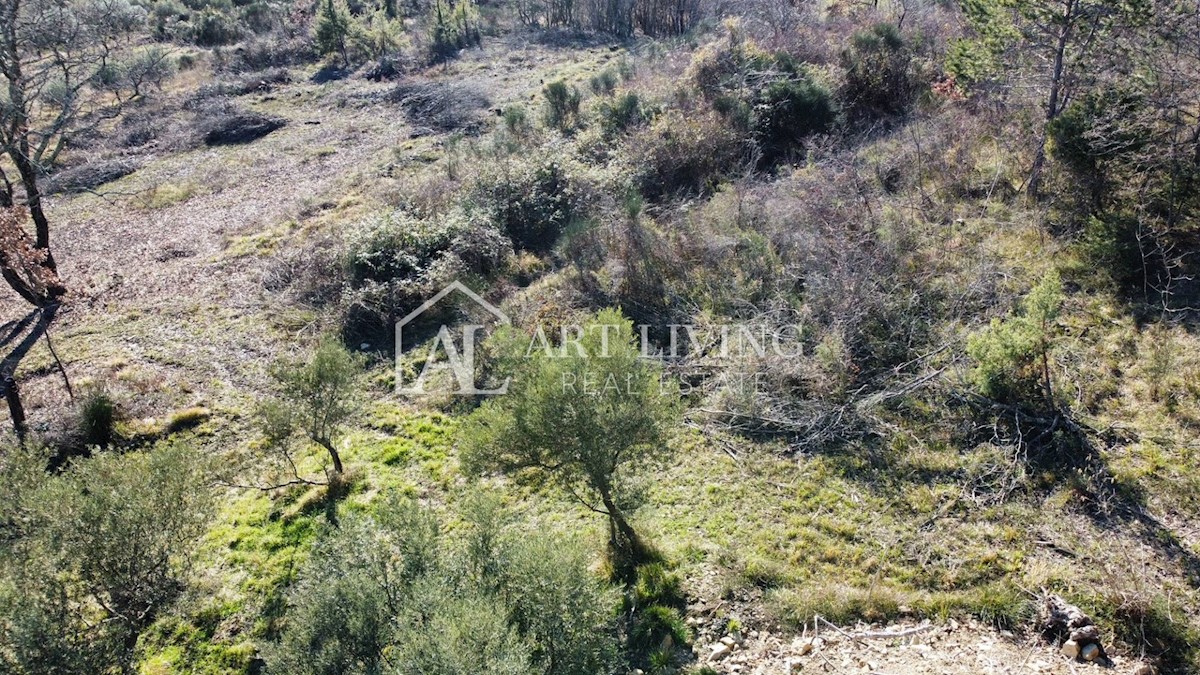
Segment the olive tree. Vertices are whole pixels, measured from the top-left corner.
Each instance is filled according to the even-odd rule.
[[[45,473],[47,456],[33,449],[9,449],[1,454],[0,481],[13,481],[0,508],[4,536],[0,540],[0,671],[22,673],[110,672],[115,667],[128,667],[137,637],[182,588],[187,577],[195,545],[208,520],[214,501],[205,460],[190,445],[174,443],[127,454],[104,453],[75,461],[62,475]]]
[[[283,359],[274,364],[270,371],[276,390],[276,396],[259,406],[258,415],[265,436],[271,446],[282,451],[290,461],[290,444],[297,435],[322,447],[329,455],[335,477],[345,471],[336,443],[346,422],[358,412],[360,401],[356,391],[362,366],[361,359],[333,340],[324,340],[308,359],[295,360]]]
[[[616,597],[611,589],[588,571],[587,558],[567,542],[536,535],[517,527],[494,500],[470,498],[453,530],[433,510],[398,497],[386,500],[370,514],[352,513],[322,534],[290,594],[287,621],[279,640],[263,652],[269,671],[292,675],[350,673],[422,673],[426,675],[530,675],[612,674],[617,664]]]
[[[611,547],[616,559],[633,565],[650,557],[650,551],[632,527],[621,499],[639,473],[667,457],[667,436],[680,411],[678,390],[662,378],[660,367],[641,357],[631,322],[615,310],[605,310],[579,328],[578,341],[567,341],[561,349],[534,350],[514,375],[508,394],[493,398],[478,409],[468,421],[463,435],[465,467],[475,472],[494,470],[509,474],[531,471],[550,477],[587,508],[609,518]]]

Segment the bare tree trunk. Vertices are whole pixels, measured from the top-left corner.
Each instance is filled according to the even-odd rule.
[[[49,230],[49,223],[42,204],[42,195],[38,178],[37,169],[27,155],[28,148],[26,143],[22,150],[10,154],[16,166],[26,193],[26,203],[35,226],[35,247],[46,252],[45,266],[52,271],[57,271],[56,264],[50,251]]]
[[[8,374],[0,384],[3,388],[13,426],[20,444],[24,446],[27,438],[28,430],[24,409],[20,397],[19,388],[13,375]]]
[[[616,504],[609,489],[605,487],[600,490],[602,502],[608,513],[610,524],[610,544],[614,557],[613,561],[619,569],[619,573],[623,576],[633,571],[640,564],[651,560],[653,556],[651,551],[632,527],[623,513]]]
[[[319,440],[319,444],[326,449],[330,456],[334,466],[334,473],[340,475],[344,473],[344,467],[339,453],[332,442],[326,439]]]
[[[0,208],[11,208],[14,206],[13,195],[13,187],[11,182],[1,166],[0,168]]]
[[[1061,23],[1055,47],[1050,90],[1046,107],[1046,114],[1027,188],[1029,196],[1034,199],[1038,197],[1042,175],[1046,158],[1046,147],[1048,140],[1048,126],[1060,114],[1065,64],[1065,57],[1072,30],[1077,0],[1065,0]]]

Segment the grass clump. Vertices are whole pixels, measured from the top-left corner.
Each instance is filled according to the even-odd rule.
[[[118,409],[116,401],[103,387],[94,386],[86,389],[82,394],[77,404],[78,427],[81,442],[86,446],[107,447],[114,439],[115,426],[118,419]]]

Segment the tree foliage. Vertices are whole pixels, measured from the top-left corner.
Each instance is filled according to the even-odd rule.
[[[261,428],[270,445],[286,453],[295,436],[299,436],[324,448],[332,461],[334,475],[345,471],[336,444],[345,424],[359,409],[360,400],[356,389],[361,371],[361,360],[332,339],[325,339],[307,359],[283,359],[274,364],[270,372],[275,385],[276,396],[260,405],[258,415]]]
[[[631,504],[621,502],[645,469],[662,461],[668,453],[667,435],[679,412],[679,394],[662,376],[659,368],[641,358],[632,324],[616,310],[604,310],[580,327],[578,345],[564,344],[561,350],[552,348],[537,351],[516,370],[508,394],[488,401],[472,416],[464,433],[464,464],[474,472],[493,470],[511,474],[530,470],[547,476],[592,511],[605,515],[610,521],[610,543],[619,560],[638,562],[650,553],[630,524],[626,513]]]
[[[469,673],[562,675],[612,672],[616,662],[614,598],[587,569],[587,561],[576,548],[561,541],[531,536],[512,524],[495,499],[485,495],[468,499],[456,536],[448,535],[435,511],[393,496],[372,517],[350,516],[320,539],[290,596],[289,621],[279,642],[266,652],[270,671],[301,675],[312,673],[424,673],[430,675],[465,675]]]
[[[136,637],[181,589],[189,570],[193,548],[211,513],[213,494],[205,461],[187,444],[170,442],[147,451],[121,455],[106,453],[76,461],[59,477],[44,473],[46,457],[36,450],[7,449],[1,470],[7,489],[0,513],[4,536],[0,545],[0,670],[21,673],[103,672],[129,662]]]

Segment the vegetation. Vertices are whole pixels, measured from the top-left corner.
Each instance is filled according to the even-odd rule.
[[[277,386],[277,397],[262,404],[258,411],[263,433],[269,444],[288,455],[291,439],[298,435],[324,449],[332,463],[333,477],[340,476],[345,471],[337,443],[346,424],[358,410],[357,382],[360,371],[360,360],[334,341],[323,341],[307,360],[280,361],[273,366],[271,374]]]
[[[13,292],[4,307],[0,383],[14,434],[0,445],[0,671],[18,673],[642,673],[767,672],[842,660],[856,641],[807,648],[795,640],[819,617],[853,634],[858,622],[960,626],[997,653],[1029,652],[1041,593],[1057,594],[1092,616],[1117,670],[1200,671],[1200,553],[1191,535],[1200,516],[1200,323],[1199,16],[1183,3],[1003,0],[810,4],[768,0],[715,4],[681,0],[316,0],[0,0],[0,271]],[[874,668],[907,673],[914,650],[886,650]],[[1040,644],[1027,662],[1066,668],[1055,644]],[[397,387],[428,371],[425,394]]]
[[[508,473],[542,471],[587,508],[608,518],[610,527],[609,545],[618,571],[652,559],[652,551],[629,523],[628,514],[636,483],[646,470],[665,459],[667,435],[677,413],[677,395],[662,380],[659,371],[640,360],[632,323],[611,309],[582,324],[578,341],[556,350],[549,347],[515,374],[511,393],[484,404],[473,416],[464,435],[464,461],[475,471],[493,469]]]
[[[533,537],[511,524],[493,497],[479,496],[465,502],[465,528],[454,538],[444,533],[437,513],[397,497],[384,502],[373,517],[358,516],[321,535],[291,594],[288,625],[266,659],[273,673],[341,673],[358,668],[371,673],[387,668],[399,672],[454,673],[466,672],[567,674],[613,672],[615,617],[612,594],[588,572],[586,558],[570,544]]]

